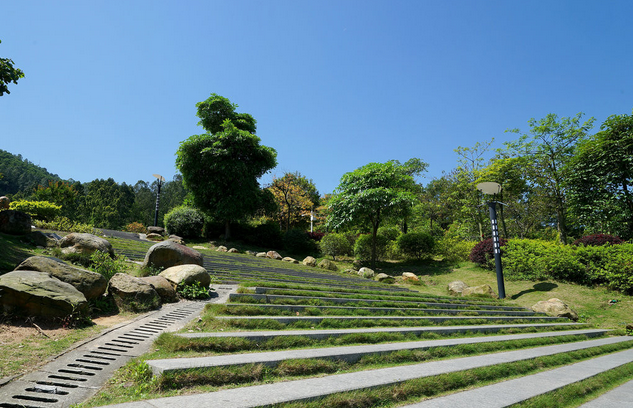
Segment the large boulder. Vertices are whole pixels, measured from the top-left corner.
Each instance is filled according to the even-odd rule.
[[[458,296],[463,294],[462,293],[467,287],[468,289],[468,285],[462,281],[452,281],[454,282],[449,283],[447,287],[447,290],[450,295],[454,295]]]
[[[472,295],[483,297],[498,298],[498,296],[489,284],[482,285],[470,287],[465,288],[462,292],[462,296],[474,296]]]
[[[376,275],[375,275],[373,279],[379,282],[391,284],[395,282],[395,278],[391,276],[384,273],[380,273]]]
[[[403,271],[402,276],[403,281],[417,282],[421,281],[420,280],[416,274],[409,272],[404,272]]]
[[[338,269],[337,265],[333,262],[327,259],[324,259],[320,261],[317,266],[320,268],[332,271],[337,271]]]
[[[174,266],[188,264],[203,265],[203,257],[201,253],[178,243],[168,240],[154,245],[149,249],[144,260],[143,267],[152,267],[161,269],[165,269]]]
[[[0,199],[0,210],[7,209],[11,208],[10,207],[10,200],[9,198],[5,196],[1,196]]]
[[[39,256],[34,256],[27,259],[15,268],[15,270],[26,270],[43,272],[47,273],[63,282],[70,284],[82,293],[88,300],[97,298],[104,294],[107,286],[107,281],[101,274],[76,267],[65,263],[61,260],[56,258]]]
[[[168,280],[161,276],[150,276],[141,278],[144,281],[150,284],[156,291],[164,303],[173,303],[178,301],[178,296],[176,291],[172,285]]]
[[[30,234],[32,221],[30,214],[15,210],[5,210],[0,212],[0,232],[12,235],[23,235]]]
[[[165,229],[163,227],[153,226],[148,226],[147,229],[147,233],[150,234],[155,234],[162,235],[165,233]]]
[[[58,242],[63,254],[69,254],[74,253],[88,256],[92,255],[95,251],[99,251],[107,253],[114,259],[115,255],[112,245],[105,239],[89,233],[70,233],[64,237]]]
[[[531,307],[534,312],[547,314],[549,316],[559,317],[563,317],[568,318],[574,321],[578,321],[578,317],[577,313],[561,300],[557,298],[552,298],[546,301],[540,301]]]
[[[108,286],[108,294],[112,296],[118,308],[122,310],[137,312],[144,312],[157,309],[161,307],[161,299],[159,295],[152,285],[140,278],[135,277],[122,273],[116,273],[110,280]]]
[[[175,286],[182,285],[190,285],[197,282],[204,287],[209,287],[211,281],[210,276],[206,269],[198,265],[188,264],[186,265],[180,265],[168,268],[159,274],[170,282]]]
[[[314,267],[317,265],[317,262],[315,258],[311,256],[308,256],[302,261],[303,265]]]
[[[358,272],[358,275],[364,278],[369,279],[373,279],[375,275],[375,271],[369,268],[365,267],[361,267]]]
[[[277,260],[282,260],[283,257],[277,252],[275,251],[268,251],[266,255],[268,256],[266,257],[272,259]]]
[[[45,233],[41,231],[33,231],[29,234],[28,238],[35,246],[42,247],[54,247],[58,246],[59,241],[61,238],[60,236],[54,233]]]
[[[75,314],[80,314],[88,312],[88,304],[85,296],[71,285],[60,280],[45,272],[21,270],[7,273],[0,276],[0,303],[5,313],[29,316],[58,317],[65,317]]]

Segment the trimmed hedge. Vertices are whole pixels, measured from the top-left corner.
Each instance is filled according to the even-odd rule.
[[[434,248],[435,244],[434,238],[429,233],[423,232],[412,232],[410,233],[402,234],[396,240],[399,251],[407,257],[419,259],[426,257],[430,257]]]
[[[47,201],[34,201],[20,200],[11,202],[9,209],[19,211],[29,214],[34,219],[48,221],[50,221],[58,217],[61,213],[61,206]]]
[[[517,239],[507,241],[502,258],[505,277],[510,280],[544,280],[548,279],[581,284],[592,284],[603,285],[613,290],[617,290],[629,294],[633,294],[633,244],[624,243],[619,245],[589,246],[583,246],[563,245],[558,243],[538,240]]]

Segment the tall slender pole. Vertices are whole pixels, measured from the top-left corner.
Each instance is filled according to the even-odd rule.
[[[161,180],[159,177],[158,182],[158,187],[156,199],[155,215],[154,220],[154,226],[158,226],[158,218],[159,204],[159,200],[161,188]]]
[[[490,216],[492,227],[492,234],[494,255],[498,288],[499,296],[500,300],[505,298],[505,289],[502,269],[501,258],[499,235],[496,211],[496,201],[493,200],[488,202]]]

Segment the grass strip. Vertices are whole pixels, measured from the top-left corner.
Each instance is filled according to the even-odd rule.
[[[379,406],[385,408],[395,406],[404,402],[412,403],[423,398],[429,398],[475,386],[480,387],[499,381],[532,374],[545,370],[571,364],[580,361],[629,348],[633,345],[633,341],[622,343],[542,357],[516,362],[502,364],[406,381],[399,384],[331,395],[317,400],[288,403],[274,404],[274,408],[319,408],[325,406],[332,408],[366,408]],[[540,405],[533,405],[540,408]]]
[[[338,408],[390,407],[406,402],[413,402],[422,398],[428,398],[474,386],[484,386],[498,381],[535,373],[544,370],[574,363],[579,361],[633,347],[633,341],[631,341],[535,358],[512,363],[508,363],[411,380],[393,385],[331,395],[317,400],[278,404],[273,406],[280,408],[320,408],[324,406]],[[176,390],[157,377],[153,377],[151,370],[145,361],[136,359],[117,372],[105,388],[90,400],[76,407],[81,408],[145,399],[158,398],[191,393],[211,392],[219,390],[219,386],[194,384],[197,379],[193,376],[188,384],[180,384]],[[256,385],[262,382],[262,374],[267,368],[259,366],[244,366],[239,370],[228,372],[215,372],[217,376],[224,377],[225,381],[234,378],[227,387]],[[295,376],[297,370],[305,372],[315,368],[329,370],[333,370],[339,366],[315,362],[308,366],[299,361],[290,363],[283,369]],[[287,381],[291,376],[277,377],[266,377],[266,382]],[[249,376],[252,380],[242,383],[236,383]]]
[[[344,361],[337,359],[295,359],[283,361],[276,366],[263,366],[259,364],[249,364],[245,366],[197,368],[164,373],[159,380],[159,388],[164,389],[176,389],[199,385],[208,385],[221,386],[229,384],[242,384],[256,381],[263,382],[268,382],[278,378],[292,379],[292,378],[339,372],[350,372],[404,364],[409,364],[425,362],[447,358],[455,358],[511,350],[515,350],[541,346],[567,343],[586,340],[587,336],[577,335],[552,338],[540,338],[458,345],[450,347],[431,347],[426,349],[408,350],[401,350],[393,352],[369,354],[354,362]]]
[[[471,331],[455,334],[423,333],[351,333],[336,337],[319,338],[315,339],[305,336],[283,336],[273,337],[265,341],[254,341],[239,337],[212,337],[190,338],[182,337],[169,333],[163,333],[156,340],[156,346],[160,351],[160,356],[155,358],[162,358],[183,357],[185,352],[187,356],[197,353],[237,353],[247,351],[273,351],[303,348],[331,347],[370,344],[390,343],[410,341],[429,340],[436,340],[446,338],[484,337],[489,336],[564,330],[562,328],[531,327],[527,328],[514,328],[501,330],[495,333],[486,333]],[[583,339],[587,339],[586,335],[579,335]]]
[[[599,374],[593,377],[566,386],[554,391],[535,397],[512,406],[514,408],[568,408],[577,407],[606,393],[629,381],[633,380],[633,363],[627,363],[627,364]]]

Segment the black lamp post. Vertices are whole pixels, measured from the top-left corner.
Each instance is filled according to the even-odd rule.
[[[162,176],[157,174],[152,175],[158,179],[158,187],[156,201],[155,213],[154,222],[154,226],[158,226],[158,218],[159,204],[159,200],[162,182],[166,179]]]
[[[486,182],[477,184],[477,189],[487,195],[492,195],[492,200],[488,201],[489,210],[492,227],[493,250],[495,261],[499,298],[501,299],[505,298],[505,289],[502,269],[501,258],[499,235],[496,211],[496,207],[497,201],[495,201],[495,195],[501,192],[502,188],[500,184],[493,182]]]

